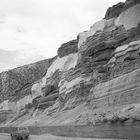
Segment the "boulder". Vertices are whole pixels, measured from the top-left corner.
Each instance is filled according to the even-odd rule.
[[[58,50],[57,52],[59,57],[63,57],[72,53],[74,53],[78,52],[78,40],[76,39],[77,40],[73,40],[63,44],[61,46]]]

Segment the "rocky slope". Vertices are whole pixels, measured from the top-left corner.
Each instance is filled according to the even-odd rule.
[[[63,44],[58,50],[58,55],[52,60],[47,60],[36,69],[26,71],[19,72],[20,68],[7,72],[1,74],[1,98],[2,111],[11,109],[12,111],[15,105],[19,112],[15,112],[12,119],[5,120],[5,125],[57,125],[79,125],[103,123],[114,123],[118,122],[125,123],[129,122],[140,121],[140,103],[139,105],[140,97],[140,76],[140,22],[140,4],[138,0],[128,0],[124,3],[120,3],[108,9],[104,19],[95,23],[88,31],[80,33],[76,39]],[[6,105],[13,106],[13,108],[4,108]],[[15,82],[8,82],[6,82],[11,80]]]
[[[33,64],[27,65],[17,68],[7,71],[1,73],[0,76],[0,100],[1,104],[0,106],[1,110],[2,108],[6,110],[16,109],[16,106],[18,106],[18,102],[22,99],[24,99],[22,104],[24,104],[24,102],[28,102],[28,101],[27,97],[30,98],[28,96],[32,96],[31,90],[32,86],[34,83],[35,82],[44,76],[45,73],[53,60],[54,59],[47,59],[49,60],[44,60]],[[20,106],[20,103],[19,104]]]

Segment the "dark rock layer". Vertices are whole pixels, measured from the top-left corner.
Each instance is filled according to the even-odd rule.
[[[109,19],[117,17],[120,15],[124,8],[124,6],[125,4],[121,2],[119,3],[118,4],[108,8],[107,13],[106,11],[105,19]]]
[[[59,57],[63,57],[69,54],[78,52],[78,40],[76,39],[77,40],[73,40],[63,44],[61,46],[58,50],[58,55]]]

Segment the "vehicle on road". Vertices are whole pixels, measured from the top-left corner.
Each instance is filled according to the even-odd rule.
[[[28,128],[26,127],[21,127],[17,128],[17,130],[12,132],[11,133],[11,139],[16,140],[24,140],[28,139],[30,134]]]

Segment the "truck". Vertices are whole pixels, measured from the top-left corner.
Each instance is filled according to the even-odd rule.
[[[11,139],[14,140],[25,140],[29,138],[30,132],[29,134],[29,129],[26,127],[18,127],[16,131],[11,132],[10,136],[11,134]]]

